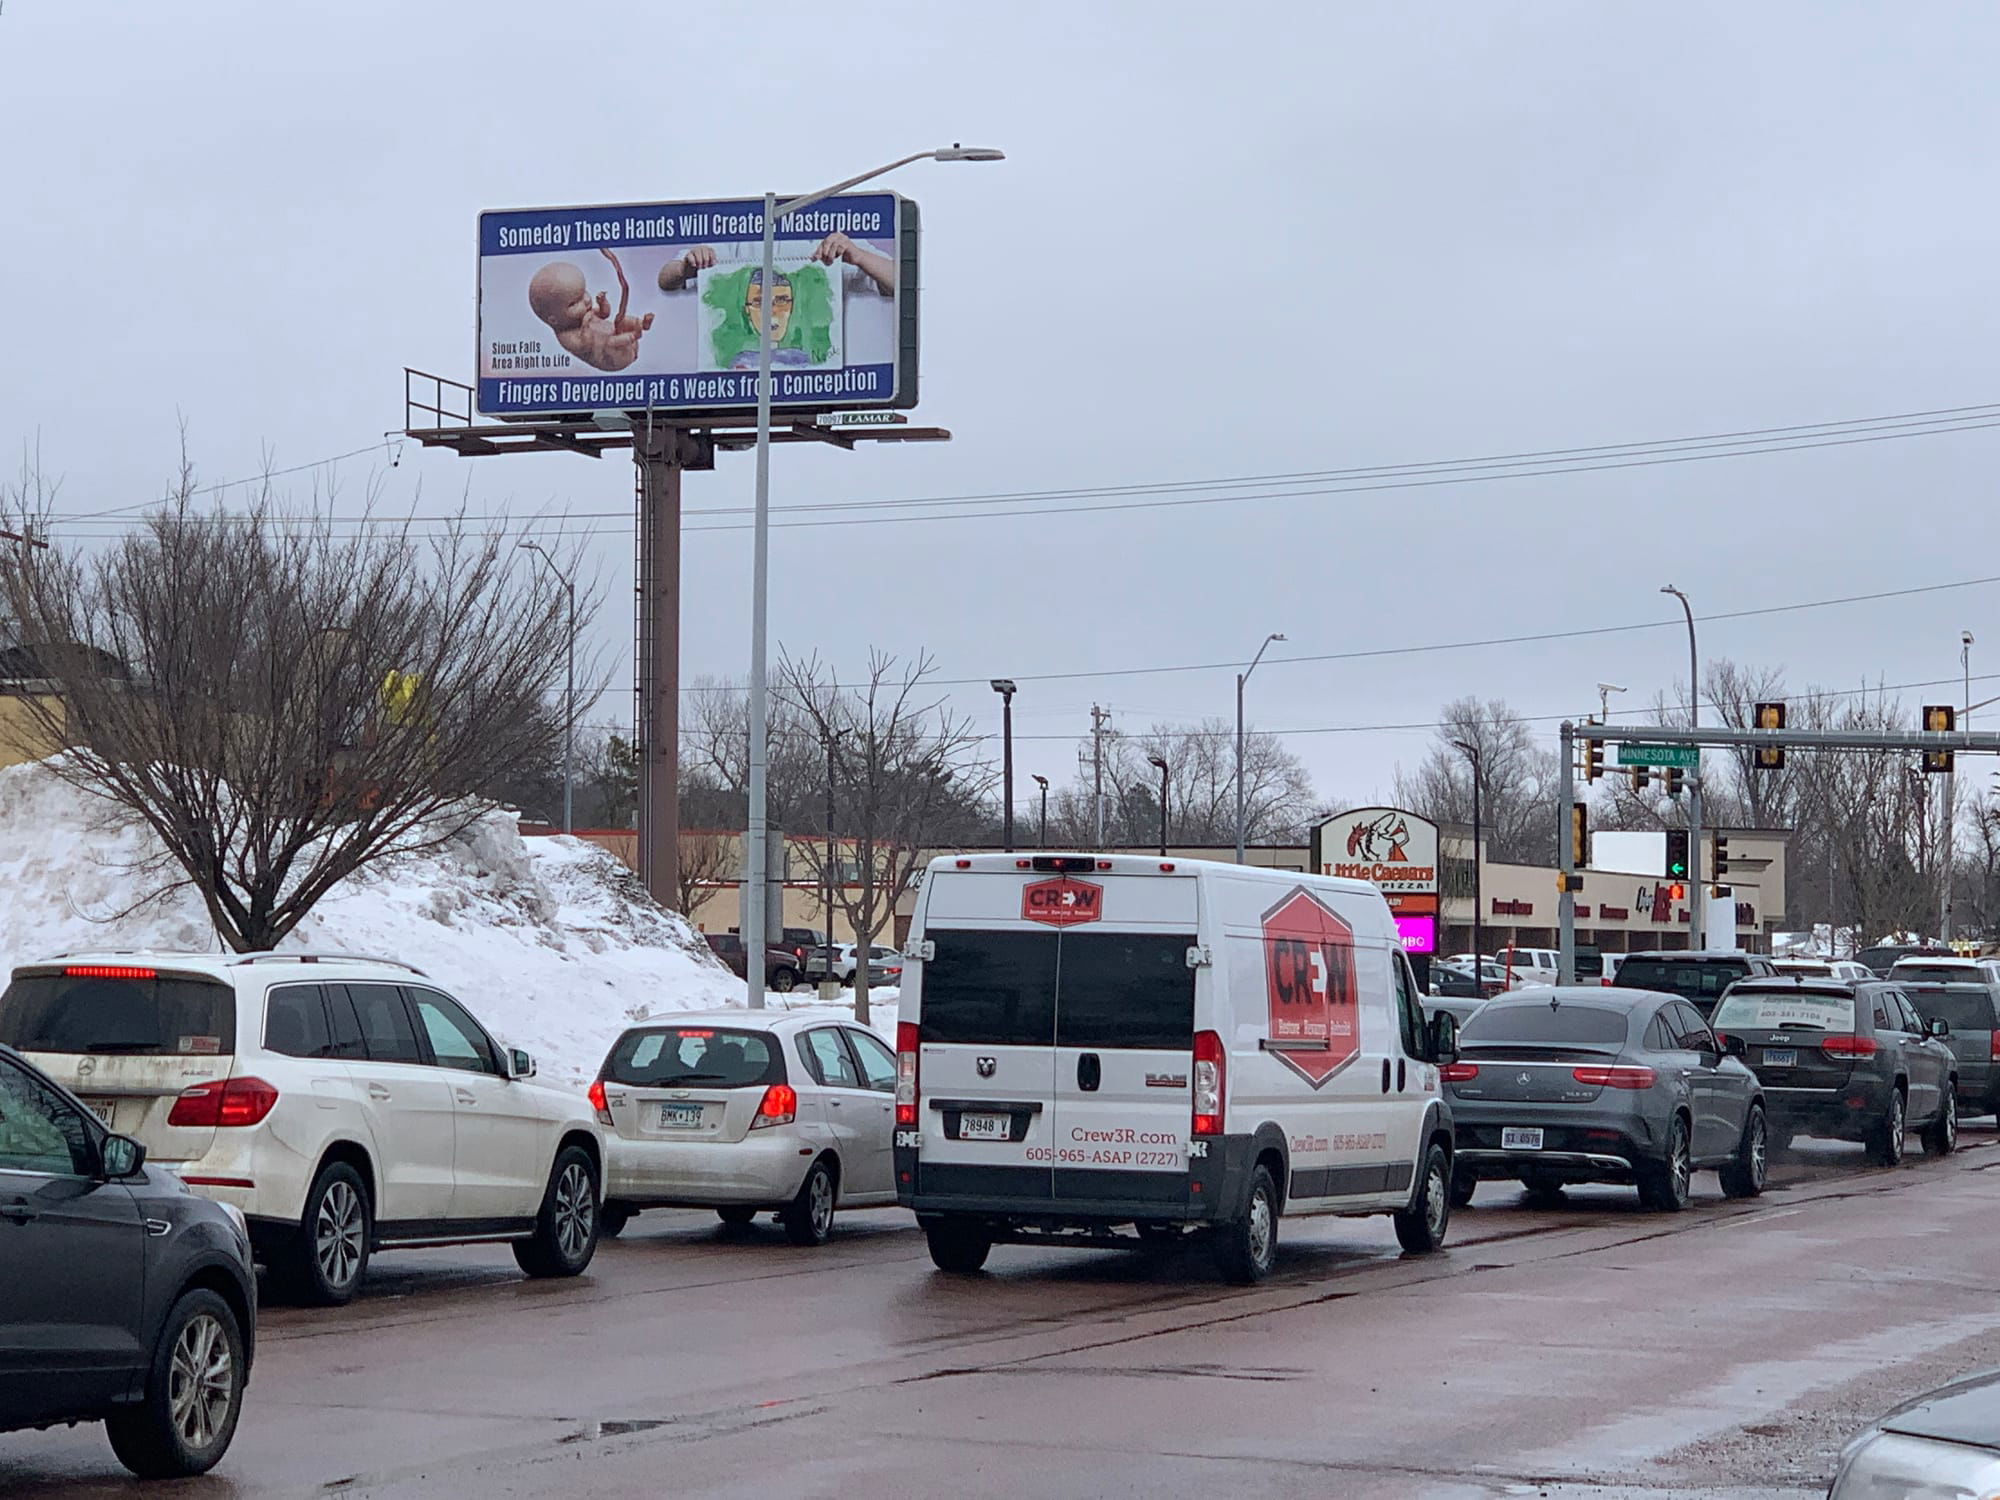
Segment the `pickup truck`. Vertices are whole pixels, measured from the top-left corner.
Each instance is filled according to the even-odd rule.
[[[802,975],[801,960],[793,948],[767,944],[765,962],[765,982],[768,989],[780,993],[789,993],[799,985]],[[747,961],[745,945],[741,936],[735,933],[712,933],[704,935],[710,947],[733,972],[740,976],[746,976]]]

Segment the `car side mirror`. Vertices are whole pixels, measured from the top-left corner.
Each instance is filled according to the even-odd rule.
[[[144,1165],[146,1158],[145,1146],[129,1137],[112,1133],[104,1139],[99,1153],[102,1175],[108,1180],[126,1179],[136,1175]]]
[[[1725,1055],[1741,1059],[1747,1058],[1747,1045],[1741,1036],[1727,1035],[1722,1040],[1722,1049]]]
[[[1950,1028],[1948,1023],[1943,1017],[1933,1017],[1925,1021],[1925,1034],[1932,1038],[1942,1039],[1950,1036]]]
[[[506,1055],[509,1077],[515,1079],[526,1079],[534,1077],[536,1073],[536,1064],[534,1059],[527,1051],[517,1048],[506,1049]]]
[[[1454,1062],[1458,1059],[1458,1028],[1456,1018],[1449,1012],[1441,1012],[1429,1022],[1430,1061],[1442,1065]]]

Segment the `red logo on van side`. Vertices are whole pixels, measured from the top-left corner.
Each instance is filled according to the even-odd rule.
[[[1358,1011],[1352,929],[1338,916],[1301,887],[1266,913],[1262,920],[1270,1039],[1281,1044],[1272,1054],[1317,1089],[1353,1060],[1358,1050]]]
[[[1049,925],[1066,926],[1095,921],[1101,918],[1104,887],[1065,876],[1031,883],[1023,888],[1022,918]]]

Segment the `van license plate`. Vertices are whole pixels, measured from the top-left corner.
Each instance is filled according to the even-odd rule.
[[[1511,1127],[1503,1127],[1501,1145],[1504,1150],[1540,1150],[1543,1146],[1544,1132],[1542,1128]]]
[[[1763,1052],[1763,1060],[1767,1065],[1787,1067],[1795,1066],[1797,1062],[1797,1049],[1789,1049],[1766,1048]]]
[[[998,1114],[968,1114],[960,1115],[959,1130],[959,1139],[1006,1141],[1011,1138],[1011,1120],[1009,1116]]]
[[[88,1098],[83,1101],[96,1117],[108,1127],[112,1126],[115,1109],[115,1101],[108,1099],[94,1099]]]
[[[703,1111],[699,1104],[661,1104],[659,1126],[666,1129],[697,1128],[701,1123]]]

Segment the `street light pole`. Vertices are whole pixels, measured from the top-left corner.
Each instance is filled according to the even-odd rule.
[[[1247,668],[1236,677],[1235,789],[1236,799],[1235,840],[1235,862],[1240,865],[1245,863],[1245,845],[1246,841],[1244,693],[1246,685],[1270,643],[1286,641],[1284,633],[1274,633],[1267,636]]]
[[[1483,955],[1483,926],[1481,876],[1482,803],[1482,786],[1483,772],[1480,752],[1477,746],[1465,741],[1453,741],[1454,745],[1468,756],[1472,769],[1473,843],[1473,894],[1472,941],[1475,984],[1480,981],[1480,966]]]
[[[1011,719],[1011,700],[1018,688],[1012,679],[993,679],[989,686],[1003,698],[1003,849],[1009,853],[1014,849],[1013,797],[1013,753]]]
[[[1161,771],[1159,853],[1163,858],[1168,850],[1169,810],[1169,784],[1170,772],[1168,762],[1160,755],[1149,756],[1149,763]]]
[[[573,834],[573,754],[575,703],[576,606],[574,577],[558,567],[551,555],[537,542],[531,540],[518,543],[518,548],[536,553],[564,587],[566,596],[566,629],[567,637],[563,723],[564,735],[563,758],[563,833]]]
[[[1047,836],[1047,812],[1049,781],[1047,777],[1039,774],[1033,774],[1032,779],[1038,784],[1040,791],[1040,808],[1038,842],[1038,847],[1045,850],[1049,847]]]
[[[1689,949],[1700,950],[1705,946],[1707,898],[1702,882],[1702,774],[1698,765],[1689,779],[1689,858],[1688,885],[1691,896]],[[1660,592],[1675,596],[1682,604],[1688,628],[1690,667],[1690,727],[1698,730],[1700,701],[1696,629],[1689,598],[1675,586],[1667,585]]]
[[[1943,876],[1941,884],[1940,938],[1948,944],[1953,937],[1955,924],[1954,906],[1956,809],[1955,773],[1946,773],[1944,788],[1941,837]],[[1973,705],[1970,696],[1970,651],[1974,642],[1973,634],[1968,628],[1961,633],[1961,663],[1964,682],[1963,713],[1957,728],[1969,729]]]
[[[746,965],[747,1004],[754,1010],[764,1007],[763,965],[755,958],[767,940],[768,806],[768,688],[767,677],[770,447],[771,443],[775,232],[777,220],[911,163],[927,159],[942,161],[987,161],[1004,159],[999,150],[955,146],[906,156],[813,193],[782,202],[771,192],[764,196],[761,293],[758,308],[758,361],[751,648],[748,714],[748,794],[744,858],[746,947],[753,957]]]

